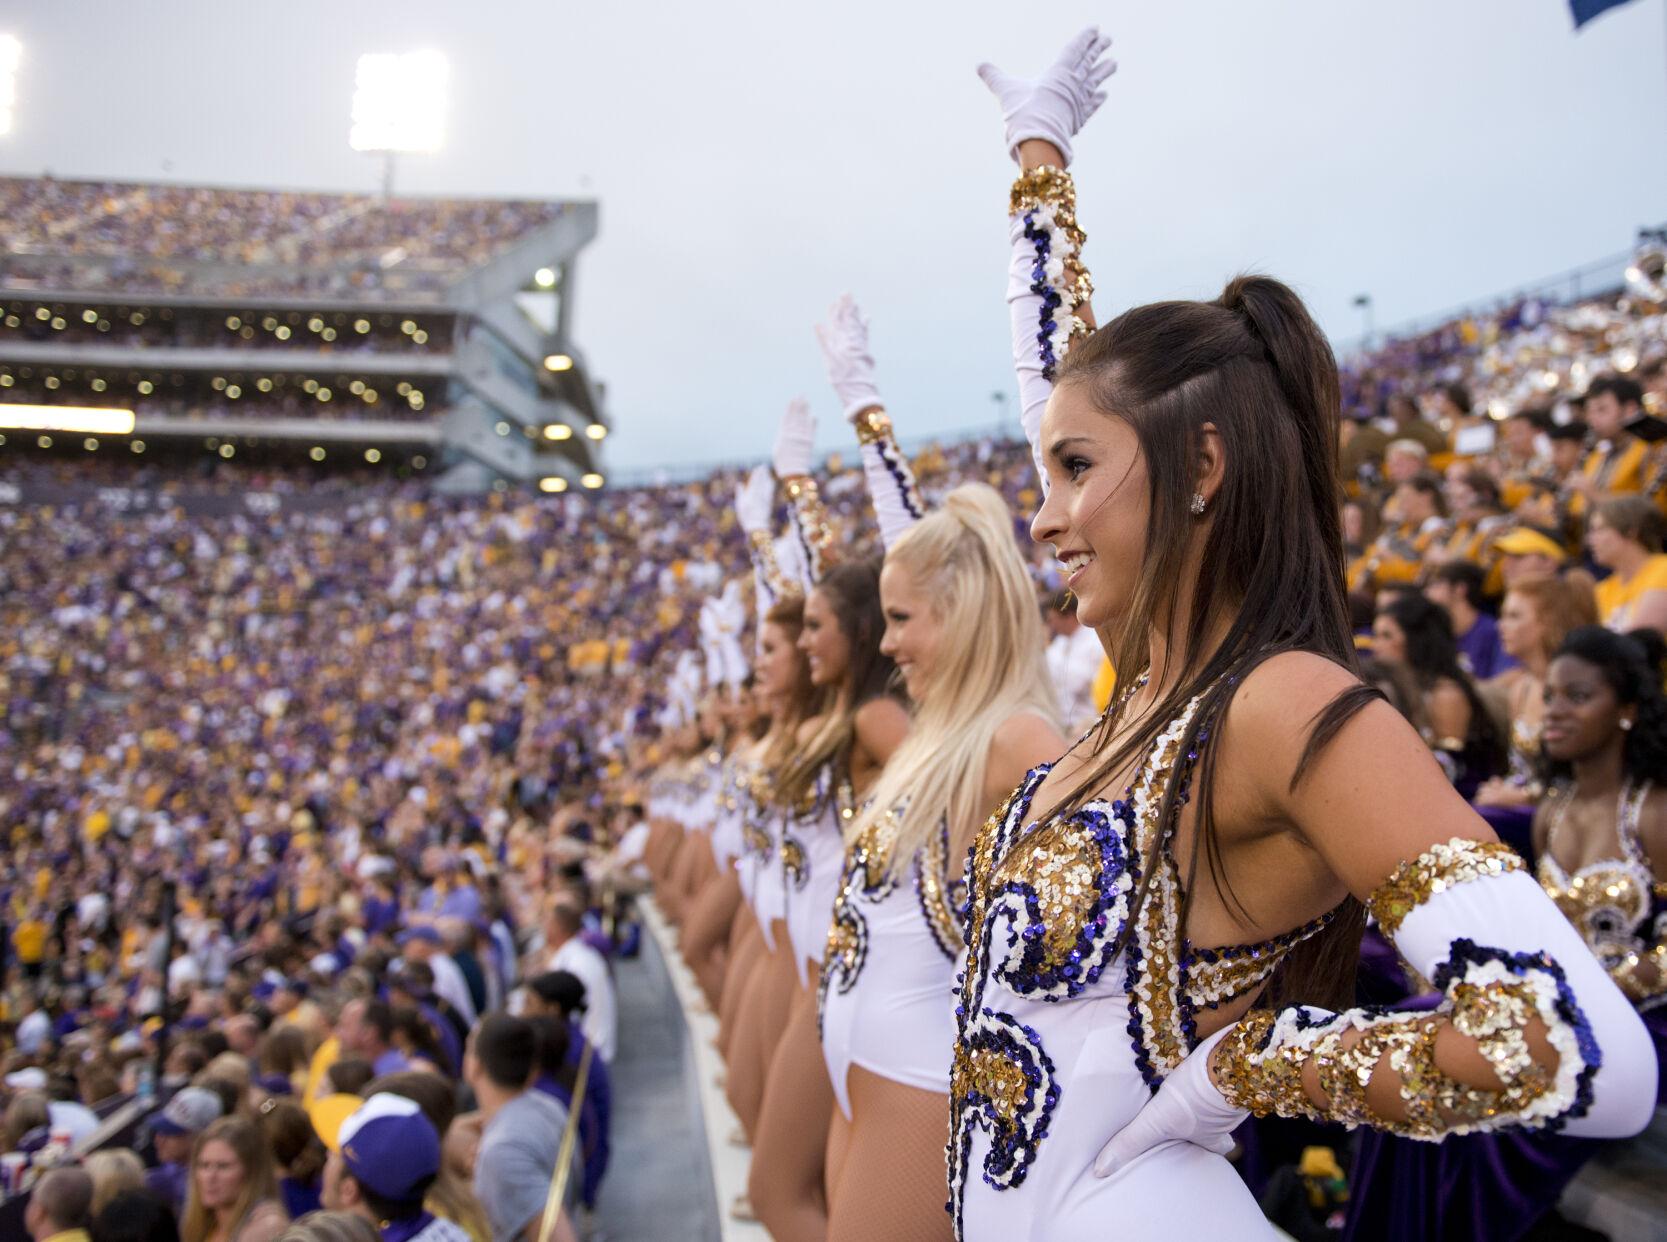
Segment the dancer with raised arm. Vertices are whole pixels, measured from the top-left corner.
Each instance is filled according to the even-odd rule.
[[[846,834],[844,868],[821,974],[820,1013],[823,1047],[838,1109],[828,1143],[829,1242],[922,1242],[951,1234],[942,1194],[955,965],[963,942],[961,875],[972,832],[1028,769],[1063,747],[1045,661],[1045,639],[1033,589],[1016,545],[1011,514],[999,494],[981,483],[958,487],[927,513],[876,388],[865,321],[846,297],[818,333],[834,387],[860,441],[869,489],[887,550],[879,581],[886,628],[879,649],[897,665],[913,707],[910,729]]]
[[[1141,306],[1087,332],[1070,142],[1103,99],[1107,40],[1088,30],[1037,84],[982,70],[1004,107],[1008,148],[1021,167],[1011,203],[1019,295],[1012,299],[1026,415],[1041,404],[1039,447],[1050,490],[1031,529],[1057,553],[1084,622],[1110,635],[1121,691],[1093,737],[1031,773],[977,836],[969,864],[968,956],[960,998],[951,1101],[950,1190],[956,1233],[968,1240],[1251,1237],[1273,1233],[1223,1154],[1247,1114],[1311,1117],[1430,1138],[1518,1125],[1596,1136],[1636,1134],[1653,1112],[1657,1072],[1650,1040],[1629,1002],[1519,860],[1456,793],[1415,731],[1356,676],[1343,587],[1337,460],[1338,378],[1329,347],[1299,299],[1277,280],[1241,276],[1215,300]],[[1349,1009],[1363,908],[1369,907],[1405,959],[1444,997],[1434,1010],[1408,1014]]]
[[[800,648],[808,658],[812,682],[827,693],[823,711],[800,728],[796,752],[779,774],[773,796],[783,816],[780,853],[787,884],[788,927],[800,985],[769,1069],[749,1177],[749,1195],[759,1218],[779,1242],[818,1242],[827,1234],[826,1152],[833,1100],[817,1031],[816,982],[841,878],[845,829],[908,728],[907,712],[889,690],[895,669],[879,647],[884,627],[879,598],[878,566],[872,562],[824,563],[833,538],[810,472],[814,425],[807,406],[790,409],[776,453],[776,471],[791,500],[812,581],[806,594]]]

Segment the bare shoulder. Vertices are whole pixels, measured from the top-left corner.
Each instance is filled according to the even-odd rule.
[[[1641,809],[1638,827],[1640,842],[1651,865],[1652,870],[1658,879],[1667,879],[1667,786],[1657,784],[1652,787]]]
[[[1013,715],[1000,724],[992,736],[985,767],[984,792],[987,800],[999,799],[1021,782],[1029,771],[1040,764],[1057,759],[1066,748],[1066,743],[1054,724],[1037,713],[1026,710]]]
[[[1003,721],[992,736],[990,751],[990,764],[1022,764],[1025,769],[1057,757],[1065,747],[1065,742],[1056,725],[1034,711],[1022,711]]]
[[[1305,651],[1290,651],[1271,656],[1251,671],[1233,696],[1226,716],[1229,727],[1252,736],[1281,739],[1297,735],[1306,736],[1315,718],[1340,696],[1364,685],[1353,672],[1325,656]]]
[[[908,731],[910,722],[906,709],[896,700],[888,696],[879,696],[861,705],[854,714],[853,726],[858,746],[878,764],[883,764],[893,753]]]

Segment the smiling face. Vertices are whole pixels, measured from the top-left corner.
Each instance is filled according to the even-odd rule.
[[[1373,653],[1380,659],[1399,662],[1405,662],[1407,645],[1405,632],[1393,616],[1385,612],[1379,612],[1374,619],[1373,630]]]
[[[804,606],[804,623],[797,645],[806,657],[812,682],[817,687],[837,685],[844,677],[850,662],[851,643],[840,627],[837,615],[826,593],[816,588],[807,596]]]
[[[768,700],[779,701],[791,693],[796,683],[797,666],[800,656],[788,631],[778,623],[766,621],[761,631],[760,650],[756,671],[758,693]]]
[[[903,679],[910,698],[918,704],[927,691],[936,660],[943,628],[930,599],[907,569],[899,564],[889,562],[882,568],[879,580],[881,600],[886,626],[880,645],[881,652],[892,659]]]
[[[1042,422],[1041,435],[1050,490],[1030,529],[1035,541],[1052,545],[1068,587],[1077,598],[1077,620],[1094,629],[1123,616],[1134,596],[1143,559],[1150,507],[1147,470],[1134,429],[1121,419],[1110,417],[1096,410],[1078,384],[1065,384],[1054,390]]]
[[[235,1152],[229,1144],[216,1140],[210,1140],[201,1146],[193,1169],[198,1194],[204,1206],[210,1210],[217,1211],[232,1207],[242,1192],[245,1179],[245,1171]]]
[[[1622,704],[1598,667],[1577,656],[1563,655],[1549,665],[1545,683],[1543,746],[1547,756],[1559,762],[1577,762],[1593,756],[1619,739],[1623,720],[1631,719],[1634,708]]]
[[[1625,553],[1626,538],[1610,526],[1601,513],[1594,513],[1591,518],[1587,534],[1587,542],[1595,562],[1607,568],[1614,568]]]
[[[1500,611],[1498,628],[1501,645],[1506,654],[1519,661],[1538,654],[1544,643],[1545,631],[1533,602],[1522,594],[1508,591]]]

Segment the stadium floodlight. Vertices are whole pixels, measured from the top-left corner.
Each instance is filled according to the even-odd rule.
[[[558,476],[547,476],[540,479],[539,484],[540,490],[547,493],[560,493],[566,491],[569,485],[565,478]]]
[[[22,44],[14,35],[0,33],[0,134],[8,133],[12,129],[15,109],[17,72],[21,61]]]
[[[604,482],[603,475],[592,472],[581,476],[581,483],[585,488],[593,490],[601,488]]]
[[[355,150],[382,154],[385,158],[383,195],[392,196],[395,158],[399,154],[438,151],[443,137],[449,67],[446,57],[434,50],[405,53],[369,53],[358,58],[349,142]]]
[[[549,290],[554,288],[557,282],[557,273],[550,267],[541,267],[535,272],[534,281],[536,287],[542,290]]]
[[[553,441],[564,441],[570,439],[573,433],[572,429],[569,425],[561,423],[546,424],[542,431],[545,439]]]
[[[594,441],[601,441],[607,434],[607,430],[604,425],[598,423],[590,424],[586,429],[586,434],[588,438]]]
[[[570,356],[563,354],[553,354],[545,357],[543,365],[550,372],[565,372],[573,367],[573,360]]]
[[[135,417],[131,409],[26,404],[22,403],[0,403],[0,428],[100,435],[128,435],[134,430]]]

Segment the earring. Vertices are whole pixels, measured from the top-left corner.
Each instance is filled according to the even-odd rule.
[[[1623,731],[1629,731],[1633,726],[1633,721],[1627,717],[1620,720],[1620,726]]]
[[[1206,506],[1206,500],[1201,492],[1195,492],[1190,499],[1189,508],[1192,515],[1196,516],[1200,516],[1204,513]]]

